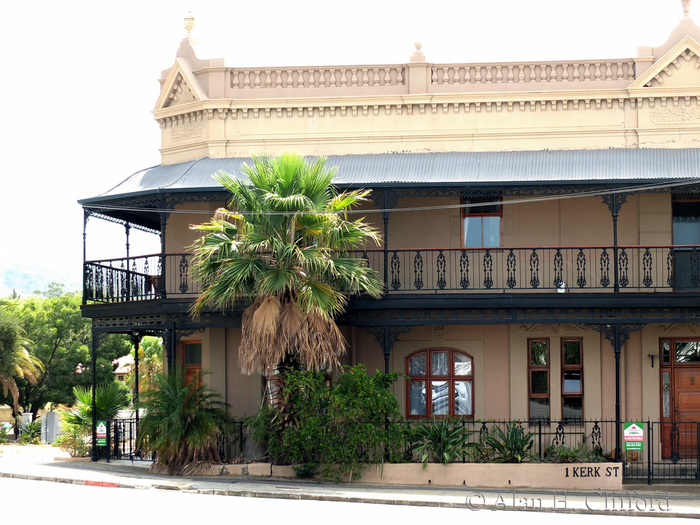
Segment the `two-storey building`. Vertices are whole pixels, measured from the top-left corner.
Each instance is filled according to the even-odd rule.
[[[545,62],[434,64],[426,60],[419,44],[407,64],[241,68],[197,57],[188,33],[171,68],[164,71],[154,115],[162,131],[162,164],[134,174],[106,193],[80,201],[88,218],[105,219],[160,236],[161,252],[84,262],[84,315],[93,319],[94,333],[162,334],[166,340],[167,364],[212,371],[207,381],[224,396],[236,416],[255,414],[262,400],[263,378],[241,374],[237,361],[241,311],[211,311],[194,321],[188,310],[199,289],[189,275],[190,249],[196,234],[188,226],[206,221],[227,197],[211,176],[220,168],[235,175],[252,154],[294,149],[307,156],[327,156],[329,166],[339,166],[338,188],[372,188],[372,200],[365,217],[383,233],[383,246],[357,253],[382,275],[387,289],[383,299],[353,298],[339,322],[349,345],[345,364],[365,363],[368,369],[396,370],[408,376],[393,387],[407,418],[452,415],[473,419],[577,423],[583,420],[652,421],[700,421],[700,29],[691,21],[685,2],[684,17],[662,46],[639,48],[637,57]],[[677,430],[656,433],[664,456],[695,454],[696,440]]]

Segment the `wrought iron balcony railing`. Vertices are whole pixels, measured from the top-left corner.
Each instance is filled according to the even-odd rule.
[[[622,246],[617,248],[617,273],[615,262],[615,247],[526,247],[512,248],[372,250],[353,252],[356,256],[362,258],[386,280],[387,294],[406,293],[500,293],[513,292],[534,293],[542,291],[601,292],[614,292],[616,287],[622,292],[654,291],[659,292],[700,291],[700,246]],[[168,254],[85,262],[84,271],[84,301],[92,303],[111,303],[179,297],[193,297],[201,291],[199,283],[193,282],[190,273],[191,254]]]

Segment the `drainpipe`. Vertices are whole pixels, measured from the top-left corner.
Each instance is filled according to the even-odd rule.
[[[384,286],[385,294],[388,290],[389,286],[388,274],[389,276],[388,267],[389,263],[388,248],[388,236],[389,214],[388,191],[384,190],[384,209],[383,213],[384,231]],[[387,338],[388,341],[388,335]]]
[[[83,289],[82,304],[86,304],[87,294],[87,285],[86,278],[87,274],[86,255],[86,228],[90,213],[84,208],[84,215],[83,238],[83,271],[82,275],[83,281]]]
[[[92,338],[91,339],[91,351],[92,385],[92,404],[91,408],[92,412],[92,444],[91,461],[96,462],[98,461],[97,445],[97,433],[96,429],[97,425],[96,400],[96,362],[97,340],[97,334],[95,333],[94,324],[91,331]]]
[[[619,324],[614,324],[614,344],[615,366],[615,390],[616,401],[615,406],[615,417],[616,429],[615,433],[616,439],[616,452],[615,457],[618,462],[622,462],[621,453],[621,443],[620,426],[621,422],[620,395],[620,366],[621,344]]]

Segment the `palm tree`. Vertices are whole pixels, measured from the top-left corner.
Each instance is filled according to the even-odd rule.
[[[326,169],[324,157],[310,162],[295,152],[286,152],[277,157],[253,156],[253,167],[244,164],[242,171],[248,180],[237,179],[222,171],[214,176],[231,194],[229,209],[219,209],[211,222],[193,227],[205,233],[195,244],[193,274],[202,284],[202,292],[193,306],[193,313],[198,316],[207,305],[224,311],[240,303],[251,303],[243,313],[239,363],[243,372],[269,374],[284,360],[297,361],[308,369],[326,369],[338,364],[338,358],[345,350],[345,341],[333,318],[343,312],[349,295],[364,293],[380,298],[383,290],[382,282],[364,260],[350,256],[348,251],[380,242],[377,232],[360,219],[348,220],[347,210],[365,200],[369,191],[359,190],[337,193],[331,183],[337,169]]]
[[[13,399],[15,413],[20,413],[19,398],[19,391],[14,378],[23,378],[34,384],[43,370],[43,364],[38,358],[30,354],[28,348],[29,342],[24,336],[20,325],[6,313],[4,309],[0,309],[0,382],[4,396],[11,395]]]
[[[141,451],[154,453],[154,465],[158,465],[172,474],[180,474],[189,471],[199,463],[212,464],[220,464],[221,460],[218,450],[218,440],[221,434],[229,435],[234,427],[234,421],[226,411],[227,405],[219,400],[219,396],[212,391],[200,381],[189,381],[180,368],[166,375],[156,374],[151,383],[152,389],[145,392],[142,401],[136,406],[137,410],[143,409],[145,413],[139,424],[137,446]]]

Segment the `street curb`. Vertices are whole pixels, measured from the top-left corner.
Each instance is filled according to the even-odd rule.
[[[282,493],[270,491],[243,489],[239,490],[225,489],[200,489],[187,485],[158,483],[144,484],[123,483],[78,479],[43,476],[37,475],[0,472],[0,478],[8,478],[114,488],[149,490],[171,490],[195,494],[275,499],[320,501],[410,506],[441,508],[460,508],[474,512],[482,510],[521,511],[609,516],[644,516],[664,518],[689,518],[700,519],[699,515],[691,513],[681,513],[672,511],[660,513],[629,511],[615,511],[593,510],[573,508],[526,508],[522,509],[514,508],[505,508],[493,505],[474,505],[468,506],[466,502],[462,503],[424,499],[414,500],[387,498],[373,498],[358,496],[343,496],[327,494],[292,493]]]

